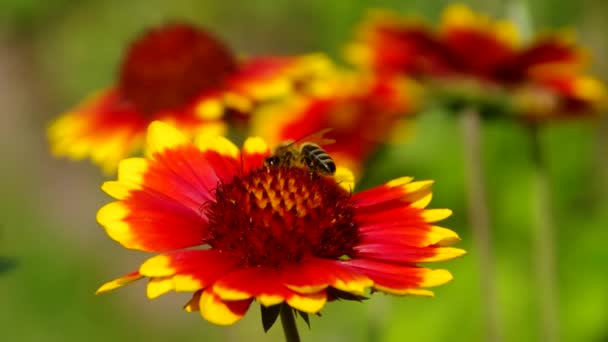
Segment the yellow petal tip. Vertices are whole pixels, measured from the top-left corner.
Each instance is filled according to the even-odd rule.
[[[251,137],[247,139],[246,140],[243,145],[243,149],[246,153],[251,154],[263,154],[268,152],[269,148],[265,140],[259,137]]]
[[[170,266],[170,258],[164,255],[159,255],[151,258],[147,260],[140,266],[139,271],[141,274],[152,277],[160,277],[172,275],[176,272]]]
[[[224,302],[212,293],[204,291],[200,297],[199,306],[200,313],[202,317],[213,324],[222,325],[231,325],[240,320],[242,316],[230,310],[226,303]]]
[[[423,282],[419,285],[422,287],[433,287],[442,285],[452,280],[453,278],[452,274],[448,270],[442,269],[431,270],[425,274]]]
[[[173,148],[182,145],[188,144],[189,140],[176,128],[166,123],[159,121],[154,121],[148,126],[147,137],[147,154],[151,156],[157,153],[161,153],[166,149]]]

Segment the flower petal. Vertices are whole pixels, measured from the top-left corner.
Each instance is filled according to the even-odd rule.
[[[429,287],[441,285],[450,281],[452,278],[451,274],[445,270],[432,270],[425,268],[398,265],[376,261],[361,259],[352,259],[343,263],[349,266],[355,270],[364,274],[374,281],[374,288],[381,291],[397,295],[421,295],[432,296],[432,292],[421,290],[420,287]]]
[[[255,297],[262,305],[269,306],[281,303],[293,293],[283,285],[280,272],[273,267],[263,267],[248,268],[235,271],[221,278],[213,284],[213,290],[221,299],[230,301],[235,300],[243,300],[248,298]]]
[[[239,265],[239,258],[229,253],[223,253],[213,250],[184,250],[164,254],[153,257],[145,261],[140,267],[139,272],[143,275],[150,277],[167,277],[172,279],[174,290],[183,292],[195,291],[209,286],[219,278],[233,271]]]
[[[293,308],[300,311],[308,313],[316,313],[320,311],[323,307],[327,301],[327,294],[324,290],[316,293],[306,294],[293,294],[287,298],[287,304]]]
[[[424,202],[431,199],[426,198],[430,192],[430,188],[434,181],[422,181],[412,182],[413,178],[409,177],[402,177],[386,183],[386,184],[358,193],[354,195],[358,207],[369,207],[382,204],[383,205],[390,201],[399,200],[405,203],[417,203],[413,206],[420,208]]]
[[[208,165],[202,169],[207,173],[210,173],[216,181],[212,186],[207,189],[211,192],[217,184],[218,179],[228,180],[240,171],[241,158],[239,149],[230,141],[224,137],[218,136],[199,136],[195,143]]]
[[[219,98],[211,97],[202,100],[198,102],[194,108],[194,111],[199,118],[206,120],[217,120],[221,118],[224,112],[224,107],[222,102]]]
[[[154,299],[174,289],[174,285],[172,277],[156,277],[150,279],[148,283],[146,292],[149,299]]]
[[[449,209],[427,209],[422,211],[422,216],[426,222],[432,223],[435,222],[440,221],[452,215],[452,211]]]
[[[226,158],[238,160],[240,153],[238,147],[234,145],[231,141],[221,136],[213,136],[204,135],[198,136],[195,140],[195,144],[200,151],[204,152],[209,151],[213,151]]]
[[[364,243],[360,244],[354,248],[358,257],[383,261],[401,263],[405,264],[410,263],[429,262],[444,261],[454,259],[467,253],[464,250],[451,247],[413,247],[406,245],[398,244],[395,240],[392,244],[376,243]]]
[[[163,152],[155,152],[154,160],[146,162],[141,159],[128,159],[123,164],[118,181],[105,183],[104,189],[123,201],[111,205],[101,210],[98,216],[100,222],[113,238],[129,248],[153,251],[162,251],[204,244],[206,237],[207,219],[202,205],[212,199],[212,194],[220,179],[229,179],[239,171],[238,149],[224,138],[220,137],[208,138],[202,152],[188,141],[184,141],[172,128],[161,122],[157,122],[150,127],[150,138],[158,140],[155,149]],[[164,148],[162,137],[164,133],[169,137]],[[170,234],[173,238],[167,239],[166,234]]]
[[[315,85],[315,80],[321,78],[331,70],[333,66],[329,58],[321,54],[311,54],[302,56],[288,57],[269,56],[254,58],[243,63],[239,72],[231,76],[227,81],[230,92],[239,95],[257,100],[267,100],[286,95],[295,89],[295,85],[304,86],[308,85],[312,87]]]
[[[337,167],[334,176],[334,178],[339,185],[347,191],[352,193],[354,191],[355,183],[355,178],[353,172],[346,168],[342,167]]]
[[[101,209],[98,215],[98,222],[105,227],[111,237],[128,248],[159,252],[200,245],[207,239],[207,220],[200,214],[178,202],[159,194],[146,191],[134,192],[126,201],[111,203]],[[106,215],[107,211],[115,216]],[[110,211],[103,209],[115,209]],[[125,215],[121,217],[117,215]]]
[[[388,221],[375,224],[370,224],[360,228],[361,233],[362,243],[375,243],[407,245],[418,247],[425,247],[433,245],[439,245],[443,246],[452,244],[460,241],[459,236],[453,231],[449,229],[436,226],[426,225],[416,226],[412,225],[407,222],[392,222]]]
[[[139,274],[139,272],[135,271],[124,276],[105,283],[101,286],[100,286],[96,292],[96,294],[101,294],[129,284],[143,278],[144,276]]]
[[[245,173],[256,168],[263,167],[265,158],[268,157],[271,153],[270,149],[266,142],[261,138],[257,137],[251,137],[246,139],[243,146],[242,167],[243,172]]]
[[[177,147],[190,144],[190,140],[177,129],[169,124],[159,121],[154,121],[148,126],[148,130],[146,142],[147,146],[147,155],[153,156],[158,153],[162,153],[166,149],[173,149]]]
[[[97,214],[97,222],[104,227],[108,235],[114,240],[120,243],[127,248],[139,249],[143,248],[137,239],[128,223],[124,221],[128,216],[130,212],[129,208],[122,202],[111,202],[102,207]]]
[[[426,73],[444,73],[451,68],[450,54],[446,52],[444,47],[436,36],[426,24],[419,21],[401,17],[391,11],[376,11],[371,13],[361,27],[358,41],[349,47],[348,56],[353,63],[366,67],[371,67],[375,70],[382,73],[411,73],[415,74]]]
[[[518,42],[518,33],[514,25],[508,21],[493,21],[487,16],[474,12],[464,5],[456,4],[448,7],[444,12],[441,26],[442,42],[450,52],[452,61],[458,72],[484,78],[495,76],[496,70],[516,58],[516,49]]]
[[[199,290],[195,292],[191,298],[186,304],[183,309],[188,312],[195,312],[200,311],[200,305],[199,307],[200,300],[203,290]]]
[[[212,323],[219,325],[229,325],[233,324],[242,318],[247,311],[253,299],[251,299],[236,301],[224,301],[219,297],[210,289],[205,289],[200,297],[199,304],[199,309],[202,317]]]
[[[587,53],[581,47],[576,45],[573,40],[565,33],[559,34],[559,33],[540,37],[519,53],[516,60],[513,62],[515,70],[510,70],[511,72],[515,71],[524,72],[533,72],[534,67],[547,67],[548,65],[564,67],[568,66],[572,70],[578,69],[585,61],[587,57]]]
[[[395,232],[404,233],[409,231],[414,235],[421,235],[416,233],[418,231],[425,232],[430,230],[430,224],[423,219],[422,214],[423,210],[409,206],[402,202],[390,202],[391,206],[373,207],[377,210],[357,210],[355,219],[361,232],[371,232],[389,229]]]
[[[298,265],[293,265],[289,267],[285,267],[282,271],[283,282],[288,289],[301,294],[307,294],[319,292],[329,286],[336,288],[340,290],[360,295],[364,293],[365,289],[373,285],[373,282],[368,278],[358,273],[354,273],[351,269],[342,266],[339,261],[331,260],[320,258],[310,258],[301,261]]]
[[[190,144],[189,146],[172,150],[167,150],[161,154],[157,154],[158,163],[153,164],[146,176],[145,183],[146,188],[167,196],[199,213],[201,204],[213,198],[212,193],[220,179],[230,179],[237,171],[236,161],[225,157],[214,151],[209,150],[203,153]]]
[[[118,167],[118,181],[106,181],[102,186],[102,190],[114,198],[122,200],[128,197],[131,191],[136,190],[140,190],[143,183],[143,178],[149,166],[149,161],[143,158],[129,158],[121,161]]]
[[[137,112],[128,106],[119,106],[122,101],[116,89],[108,89],[92,96],[86,100],[74,110],[63,115],[53,122],[48,129],[48,135],[52,153],[57,156],[65,156],[75,160],[83,159],[88,157],[97,164],[107,173],[114,172],[119,161],[140,148],[142,144],[145,131],[145,123]]]

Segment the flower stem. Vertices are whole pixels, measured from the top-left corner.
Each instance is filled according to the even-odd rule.
[[[280,315],[286,342],[300,342],[300,338],[298,333],[296,324],[293,310],[290,306],[285,303],[282,303],[281,308]]]
[[[608,196],[608,154],[604,152],[606,152],[605,147],[608,146],[608,116],[604,115],[600,122],[597,133],[598,133],[596,146],[598,165],[598,170],[597,172],[600,185],[597,190],[601,201]]]
[[[535,233],[534,246],[535,250],[536,278],[539,293],[541,336],[541,341],[555,342],[559,340],[558,330],[559,326],[558,317],[558,295],[556,277],[555,240],[551,208],[551,195],[549,178],[546,160],[543,158],[539,126],[533,125],[530,130],[532,145],[532,156],[534,167]]]
[[[483,317],[485,317],[486,341],[501,341],[501,332],[499,326],[498,301],[495,282],[496,278],[493,253],[489,225],[489,213],[482,159],[481,142],[481,119],[480,114],[477,110],[469,108],[464,110],[461,114],[461,120],[465,150],[465,158],[468,187],[469,214],[474,242],[477,252],[480,271],[480,281],[483,311]]]

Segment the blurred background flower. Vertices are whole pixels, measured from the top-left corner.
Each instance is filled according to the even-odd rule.
[[[353,171],[358,182],[365,169],[365,164],[385,143],[398,141],[402,143],[407,141],[408,131],[406,126],[417,109],[422,95],[418,85],[414,81],[398,76],[384,76],[345,70],[335,72],[325,80],[323,87],[315,96],[293,96],[267,106],[262,106],[253,113],[250,135],[261,136],[274,146],[284,141],[297,141],[325,129],[332,129],[325,135],[336,142],[321,147],[329,153],[338,165],[346,167]]]
[[[327,52],[336,59],[370,5],[392,9],[400,13],[417,15],[430,23],[439,23],[442,9],[449,1],[426,2],[382,0],[369,3],[315,0],[304,2],[272,1],[244,2],[183,0],[174,2],[150,1],[3,1],[0,5],[0,106],[0,146],[2,170],[0,185],[5,195],[0,200],[4,231],[0,254],[16,258],[19,265],[2,275],[1,309],[2,335],[8,340],[39,341],[121,340],[174,341],[199,341],[203,335],[210,340],[284,340],[278,328],[263,336],[257,315],[249,315],[229,330],[202,323],[198,317],[172,311],[188,297],[168,294],[148,304],[141,284],[136,284],[111,297],[101,298],[92,295],[100,282],[115,276],[114,271],[126,263],[137,264],[144,260],[138,253],[123,251],[102,259],[90,250],[109,251],[116,247],[94,220],[95,212],[108,198],[97,189],[103,179],[95,167],[51,159],[45,139],[46,125],[59,113],[79,102],[91,90],[112,85],[125,47],[148,27],[174,20],[187,20],[215,32],[235,51],[243,56],[304,54],[314,51]],[[564,340],[595,341],[606,339],[608,316],[605,263],[608,254],[603,243],[607,238],[608,204],[608,120],[558,123],[543,133],[555,194],[554,200],[560,250],[559,273],[561,332]],[[489,122],[484,133],[485,158],[496,245],[499,294],[507,341],[537,341],[536,297],[529,290],[534,271],[530,256],[532,223],[529,198],[531,166],[523,153],[528,144],[525,131],[519,126],[506,122]],[[454,118],[442,114],[440,109],[431,109],[416,121],[416,134],[405,143],[388,147],[368,161],[371,175],[359,188],[365,188],[403,174],[436,181],[433,206],[452,208],[455,214],[444,223],[459,232],[464,241],[459,246],[474,254],[466,220],[460,135]],[[436,299],[416,298],[390,300],[391,315],[379,321],[382,341],[422,340],[424,341],[481,340],[478,276],[473,256],[448,263],[456,280],[436,290]],[[597,0],[566,1],[532,0],[527,2],[536,29],[574,27],[579,33],[578,41],[592,52],[593,62],[590,71],[604,81],[608,78],[607,3]],[[382,313],[387,302],[375,300],[363,305],[349,302],[327,307],[321,320],[311,316],[312,330],[301,329],[303,340],[367,341],[370,329],[365,312]],[[507,8],[497,1],[467,1],[470,8],[504,18]]]
[[[357,37],[347,48],[347,57],[356,64],[383,74],[395,74],[420,78],[434,91],[429,97],[456,110],[473,107],[487,115],[514,114],[541,119],[574,114],[591,114],[606,98],[606,92],[602,83],[584,74],[588,55],[567,30],[551,31],[534,37],[532,41],[522,42],[519,30],[512,21],[493,19],[462,4],[452,4],[442,11],[440,23],[436,28],[408,14],[403,15],[385,10],[370,13],[367,20],[360,25]],[[511,104],[517,96],[512,93],[522,89],[527,89],[518,95],[520,99],[527,96],[527,101],[519,101],[517,106]],[[553,101],[532,100],[534,91],[540,97],[552,97]]]
[[[329,68],[329,60],[320,55],[284,57],[274,56],[256,57],[239,61],[232,51],[209,32],[190,24],[173,22],[149,29],[133,42],[126,51],[118,75],[116,85],[93,96],[79,107],[59,117],[49,126],[49,139],[53,153],[58,156],[67,156],[77,160],[88,157],[108,172],[115,170],[119,160],[140,151],[147,124],[155,120],[161,120],[175,124],[190,135],[203,132],[212,135],[222,135],[226,133],[223,117],[226,110],[246,116],[258,103],[279,98],[293,92],[307,91],[320,73]]]
[[[526,43],[521,43],[520,30],[513,21],[507,19],[499,20],[460,4],[451,4],[442,11],[440,23],[435,27],[409,15],[402,15],[386,10],[374,12],[360,26],[355,41],[347,47],[347,57],[355,64],[383,75],[397,75],[416,78],[428,89],[429,104],[438,104],[462,119],[468,175],[470,221],[478,254],[482,294],[487,325],[487,340],[501,340],[502,326],[496,282],[491,214],[488,205],[483,153],[485,144],[481,134],[484,128],[480,118],[486,116],[525,119],[517,121],[539,123],[558,118],[574,118],[592,115],[606,103],[606,89],[601,82],[586,75],[585,65],[587,54],[566,31],[553,31],[527,39]],[[539,204],[534,207],[538,219],[535,224],[538,278],[537,295],[541,304],[542,327],[541,340],[554,341],[559,333],[558,303],[554,259],[560,248],[554,246],[549,175],[540,171],[548,169],[542,158],[540,133],[534,124],[531,141],[534,154],[535,176],[534,189],[544,189],[530,195]],[[520,7],[520,15],[529,13],[525,4],[514,0],[508,4]],[[518,18],[521,23],[530,24],[529,20]]]

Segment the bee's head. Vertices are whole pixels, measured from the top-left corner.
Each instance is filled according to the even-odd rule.
[[[275,155],[273,155],[266,158],[265,157],[264,164],[271,167],[278,166],[279,166],[281,160],[279,156]]]

